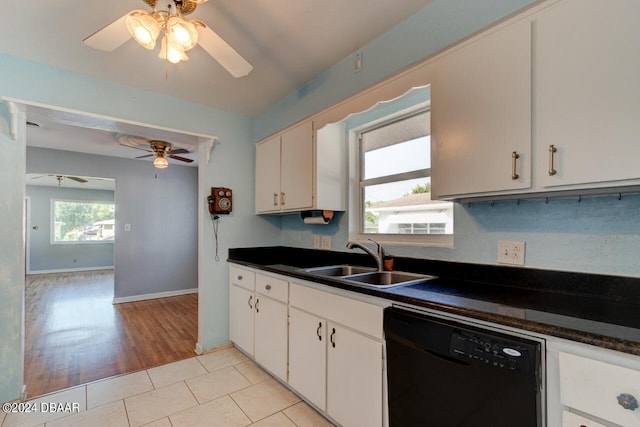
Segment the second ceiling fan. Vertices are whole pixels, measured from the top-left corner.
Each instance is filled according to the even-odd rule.
[[[117,19],[83,40],[84,43],[93,48],[106,51],[114,51],[132,37],[142,46],[153,51],[160,36],[161,38],[160,58],[176,63],[188,59],[186,52],[197,45],[201,46],[205,51],[215,59],[234,77],[243,77],[250,73],[253,68],[251,64],[246,60],[222,38],[201,21],[193,19],[189,20],[184,17],[194,11],[198,5],[208,0],[170,0],[166,10],[158,8],[158,0],[142,0],[153,9],[152,11],[134,10]]]

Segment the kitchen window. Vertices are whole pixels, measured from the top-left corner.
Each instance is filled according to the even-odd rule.
[[[382,241],[405,243],[429,243],[443,245],[452,245],[453,223],[453,203],[431,200],[431,158],[430,111],[429,104],[422,103],[420,109],[406,110],[400,115],[394,115],[361,127],[357,132],[358,162],[358,173],[357,190],[359,194],[359,203],[358,238],[363,240],[370,237]]]
[[[101,243],[113,242],[115,238],[115,204],[108,202],[100,202],[65,200],[52,199],[52,213],[51,242],[58,244]]]

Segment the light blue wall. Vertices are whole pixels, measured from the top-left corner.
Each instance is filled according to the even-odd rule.
[[[28,185],[26,189],[26,194],[30,201],[30,218],[28,224],[29,272],[33,273],[54,271],[58,270],[65,271],[77,269],[105,268],[114,266],[114,241],[73,244],[51,244],[51,213],[52,199],[94,202],[114,202],[114,191],[90,190],[74,188],[35,186]],[[193,225],[195,229],[195,219]]]
[[[0,149],[2,153],[0,159],[0,344],[0,403],[18,397],[23,377],[23,361],[21,357],[21,349],[23,341],[24,273],[24,255],[23,236],[25,169],[25,145],[24,138],[13,140],[10,136],[9,127],[10,119],[6,110],[0,107]]]

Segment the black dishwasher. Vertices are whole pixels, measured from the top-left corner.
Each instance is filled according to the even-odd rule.
[[[541,349],[541,342],[408,310],[395,307],[385,309],[384,328],[386,338],[389,420],[390,427],[543,427]]]

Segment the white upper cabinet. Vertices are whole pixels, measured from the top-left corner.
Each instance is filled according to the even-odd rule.
[[[472,41],[436,60],[436,75],[431,87],[432,95],[432,197],[442,199],[455,198],[464,195],[510,190],[528,189],[531,185],[531,23],[519,22]]]
[[[537,19],[535,74],[536,78],[537,156],[538,160],[537,173],[539,184],[548,190],[563,189],[548,187],[565,186],[572,188],[598,187],[634,184],[630,180],[639,180],[640,138],[640,52],[638,45],[640,38],[640,2],[636,0],[565,0],[543,11]]]
[[[313,135],[312,122],[305,122],[277,136],[257,144],[256,149],[256,192],[255,197],[257,213],[266,213],[310,209],[312,205],[313,185]]]
[[[256,150],[256,213],[276,213],[297,212],[307,210],[344,210],[346,203],[345,199],[346,189],[346,146],[344,140],[344,129],[342,124],[329,124],[318,130],[314,139],[313,121],[307,121],[271,138],[257,143]]]

